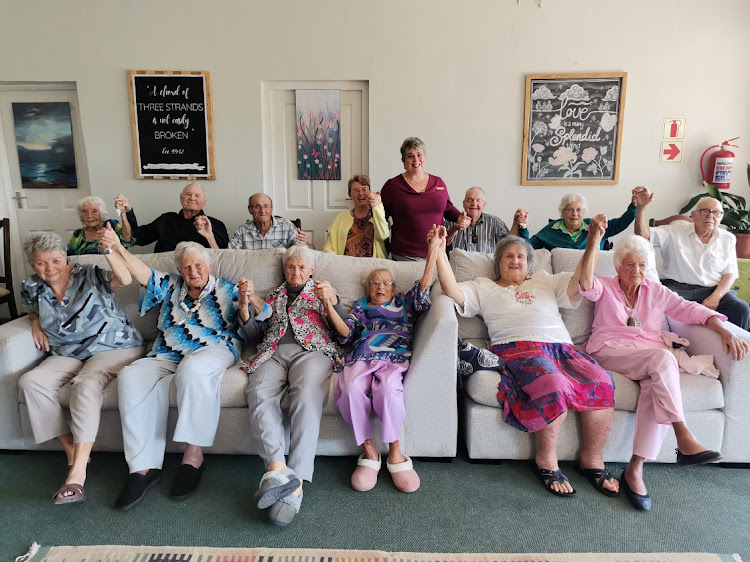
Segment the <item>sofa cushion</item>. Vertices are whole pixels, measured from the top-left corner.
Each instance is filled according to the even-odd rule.
[[[453,249],[450,254],[450,262],[457,281],[462,282],[472,280],[478,277],[485,277],[491,279],[496,279],[494,268],[494,255],[478,252],[469,252],[458,249]],[[458,316],[458,332],[460,337],[467,340],[475,338],[480,339],[488,339],[488,332],[482,316],[467,318]],[[534,263],[531,273],[542,270],[552,273],[551,255],[548,250],[542,249],[534,251]]]

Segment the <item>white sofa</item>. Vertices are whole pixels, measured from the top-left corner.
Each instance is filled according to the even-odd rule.
[[[722,451],[724,463],[750,463],[750,358],[735,362],[722,350],[719,335],[703,326],[690,326],[670,321],[670,329],[691,342],[687,350],[689,354],[710,354],[715,356],[715,363],[721,373],[719,380],[686,374],[681,375],[681,386],[686,419],[690,428],[706,447]],[[467,378],[461,397],[463,431],[470,459],[528,459],[534,456],[534,437],[515,429],[503,421],[501,407],[496,398],[500,374],[492,371],[480,371]],[[616,388],[614,423],[604,452],[606,461],[626,462],[631,457],[636,405],[639,394],[638,384],[617,373],[613,373]],[[451,254],[451,264],[459,282],[482,276],[494,279],[492,256],[455,250]],[[576,346],[582,346],[588,339],[593,318],[594,304],[584,299],[579,309],[562,311],[562,317]],[[540,268],[552,273],[573,271],[583,252],[579,250],[556,249],[551,252],[542,249],[535,252],[535,270]],[[565,421],[557,450],[562,461],[576,459],[581,446],[579,415],[569,415]],[[480,347],[487,347],[489,343],[486,327],[480,316],[470,319],[458,318],[459,336]],[[670,431],[657,458],[658,462],[676,462],[674,433]],[[615,275],[611,252],[600,252],[596,274],[601,275]],[[730,324],[735,333],[747,339],[749,334]]]
[[[417,322],[413,355],[404,390],[407,414],[401,437],[402,448],[406,454],[419,457],[455,457],[458,420],[455,372],[457,325],[451,301],[441,293],[432,297],[432,309]],[[29,320],[24,317],[0,326],[0,449],[39,449],[58,448],[56,441],[35,446],[29,422],[27,410],[18,390],[18,380],[21,375],[38,364],[45,356],[33,344]],[[315,278],[330,281],[338,291],[348,310],[364,293],[363,278],[374,267],[385,264],[394,270],[398,290],[408,290],[422,275],[424,264],[349,257],[316,253]],[[221,415],[215,442],[206,452],[232,454],[255,453],[249,440],[248,415],[244,392],[247,376],[237,365],[227,370],[223,379],[221,393]],[[264,295],[282,282],[281,252],[274,250],[253,251],[235,250],[211,250],[214,261],[214,275],[235,282],[241,277],[252,279],[258,293]],[[333,376],[331,390],[321,423],[318,455],[350,455],[358,452],[351,430],[341,417],[333,404]],[[122,451],[121,427],[117,405],[117,385],[115,379],[105,390],[101,422],[95,450]],[[136,282],[117,292],[116,298],[128,317],[148,340],[153,340],[156,333],[156,309],[141,318],[138,314],[137,303],[139,287]],[[173,254],[169,253],[138,255],[144,262],[155,269],[174,271]],[[169,436],[172,435],[177,412],[173,384],[171,399]],[[102,256],[86,256],[71,260],[107,266]],[[61,390],[61,403],[68,405],[69,389],[67,384]],[[167,451],[179,451],[183,445],[169,441]],[[379,421],[373,416],[375,439],[379,436]],[[245,358],[254,353],[254,348],[246,348],[241,355]]]

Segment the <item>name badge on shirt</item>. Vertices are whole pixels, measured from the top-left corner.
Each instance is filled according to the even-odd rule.
[[[633,327],[640,328],[642,327],[642,323],[636,320],[632,317],[630,317],[627,322],[627,326]]]
[[[446,188],[443,186],[436,186],[436,190],[443,190]]]

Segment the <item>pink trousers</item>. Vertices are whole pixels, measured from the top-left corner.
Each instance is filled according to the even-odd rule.
[[[353,429],[357,445],[361,445],[366,440],[372,438],[370,419],[371,405],[381,421],[381,438],[384,443],[390,443],[398,440],[405,417],[405,408],[403,396],[403,380],[410,362],[395,363],[381,360],[363,360],[344,367],[342,372],[336,378],[334,393],[335,404],[344,419]]]
[[[645,348],[623,347],[619,348],[605,347],[591,355],[604,368],[618,372],[632,380],[640,382],[640,394],[637,406],[635,432],[633,446],[633,454],[651,460],[656,459],[671,422],[684,422],[679,378],[679,367],[675,356],[666,348]]]

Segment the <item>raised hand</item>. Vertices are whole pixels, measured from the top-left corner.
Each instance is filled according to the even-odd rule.
[[[194,224],[197,231],[202,236],[207,239],[212,236],[212,228],[211,223],[207,216],[203,215],[198,215],[194,220]]]
[[[308,234],[304,231],[300,229],[297,229],[297,233],[295,239],[296,243],[301,244],[307,244],[309,238]]]
[[[467,228],[467,227],[471,225],[471,219],[466,212],[463,212],[456,222],[456,226],[457,226],[459,230],[463,230]]]
[[[244,307],[249,304],[254,294],[254,285],[252,281],[244,278],[240,278],[238,284],[238,299],[239,305]]]
[[[115,208],[127,212],[132,210],[132,206],[129,203],[127,198],[123,194],[119,194],[114,200],[114,204]]]
[[[382,203],[381,199],[380,192],[370,192],[369,197],[368,195],[370,208],[373,208]]]
[[[327,281],[314,280],[314,294],[321,302],[326,303],[332,303],[337,300],[335,291],[331,284]]]
[[[654,194],[650,192],[649,188],[646,186],[636,186],[632,191],[632,198],[631,196],[632,203],[638,207],[645,207],[652,201]]]
[[[527,223],[529,212],[520,208],[516,210],[514,215],[513,222],[519,226],[519,228],[527,228]]]
[[[96,240],[99,246],[100,250],[107,251],[120,245],[120,239],[117,233],[112,228],[110,222],[107,222],[104,228],[97,231]]]
[[[442,225],[437,226],[433,224],[429,232],[428,230],[427,241],[429,246],[433,246],[439,249],[441,248],[445,250],[447,238],[447,232],[446,228]]]
[[[607,227],[607,216],[603,214],[599,214],[592,218],[588,228],[589,238],[592,238],[598,241],[603,237],[606,231]]]

